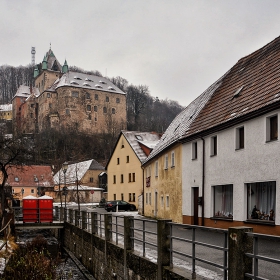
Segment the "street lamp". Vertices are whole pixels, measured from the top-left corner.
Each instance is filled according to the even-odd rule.
[[[66,180],[66,172],[68,168],[68,163],[66,162],[65,161],[62,165],[62,170],[64,174],[64,184],[63,191],[63,195],[65,195],[65,209],[66,207],[66,197],[67,193]]]

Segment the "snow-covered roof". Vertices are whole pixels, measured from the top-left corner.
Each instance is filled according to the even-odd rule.
[[[4,105],[0,105],[0,111],[12,111],[12,104],[2,104]]]
[[[139,144],[140,143],[141,143],[147,147],[150,148],[150,147],[154,147],[158,142],[160,138],[160,137],[157,133],[149,132],[129,131],[123,131],[120,133],[122,133],[129,144],[134,151],[136,155],[139,159],[141,163],[147,158],[147,156],[142,149]]]
[[[101,191],[105,190],[103,188],[91,187],[82,185],[78,185],[78,191],[90,191],[92,190],[97,191]],[[77,186],[75,185],[69,185],[71,186],[67,186],[67,190],[76,190],[77,188]],[[55,191],[59,191],[59,189],[55,189]],[[62,192],[62,187],[61,190]]]
[[[110,81],[107,79],[103,77],[81,73],[70,71],[68,71],[49,88],[49,90],[55,90],[60,87],[67,86],[90,89],[96,89],[100,91],[104,91],[113,93],[126,94],[116,86]]]
[[[31,94],[30,87],[25,85],[20,85],[14,97],[12,98],[19,97],[23,97],[27,98],[31,96]],[[36,96],[34,97],[38,97],[40,94],[39,89],[35,87],[32,87],[32,93]]]
[[[205,105],[217,88],[222,84],[222,77],[213,84],[205,91],[198,97],[193,101],[180,113],[179,113],[171,123],[161,138],[156,146],[152,151],[148,157],[143,163],[146,163],[168,147],[173,144],[181,138],[186,132],[201,110]]]
[[[75,183],[76,181],[77,180],[81,180],[87,171],[88,170],[104,170],[104,167],[98,163],[98,162],[93,159],[89,160],[72,164],[69,164],[67,170],[65,174],[67,184]],[[55,184],[64,183],[64,174],[61,168],[54,176],[54,180]]]

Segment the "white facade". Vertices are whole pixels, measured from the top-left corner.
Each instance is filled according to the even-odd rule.
[[[258,182],[276,182],[275,216],[275,224],[280,226],[280,163],[280,147],[279,138],[273,141],[269,141],[269,120],[271,116],[277,115],[278,119],[278,131],[280,131],[279,119],[280,113],[280,109],[270,113],[245,122],[232,127],[204,137],[205,143],[205,167],[204,202],[204,218],[211,218],[215,216],[214,205],[214,186],[228,185],[232,185],[233,191],[232,221],[246,221],[248,217],[247,212],[247,200],[248,190],[246,184]],[[203,142],[201,138],[196,140],[183,144],[182,174],[183,198],[183,203],[182,210],[184,216],[193,216],[193,187],[199,187],[199,196],[202,196],[202,177],[203,155]],[[238,129],[244,126],[244,148],[238,149]],[[217,136],[217,155],[211,156],[211,137]],[[193,149],[197,140],[197,159],[193,159],[195,156]],[[203,207],[199,206],[199,218]]]

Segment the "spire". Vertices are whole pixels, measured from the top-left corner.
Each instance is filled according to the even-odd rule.
[[[47,68],[47,59],[45,55],[42,63],[42,70],[46,70]]]
[[[68,65],[66,59],[65,60],[64,64],[62,68],[62,73],[64,73],[68,72]]]
[[[39,75],[39,71],[37,65],[36,65],[34,69],[34,78],[35,78]]]

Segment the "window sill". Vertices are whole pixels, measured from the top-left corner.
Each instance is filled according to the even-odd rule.
[[[211,220],[222,220],[226,221],[233,222],[233,218],[222,217],[218,216],[220,217],[210,217]]]
[[[197,158],[192,158],[192,162],[193,161],[197,160]]]
[[[261,220],[255,219],[257,220],[253,219],[247,219],[249,220],[245,220],[244,223],[260,224],[272,226],[275,226],[275,221],[269,221]]]
[[[214,155],[210,155],[210,157],[214,157],[218,155],[216,154],[212,154]]]
[[[235,151],[237,151],[244,150],[244,146],[243,148],[236,148]]]

